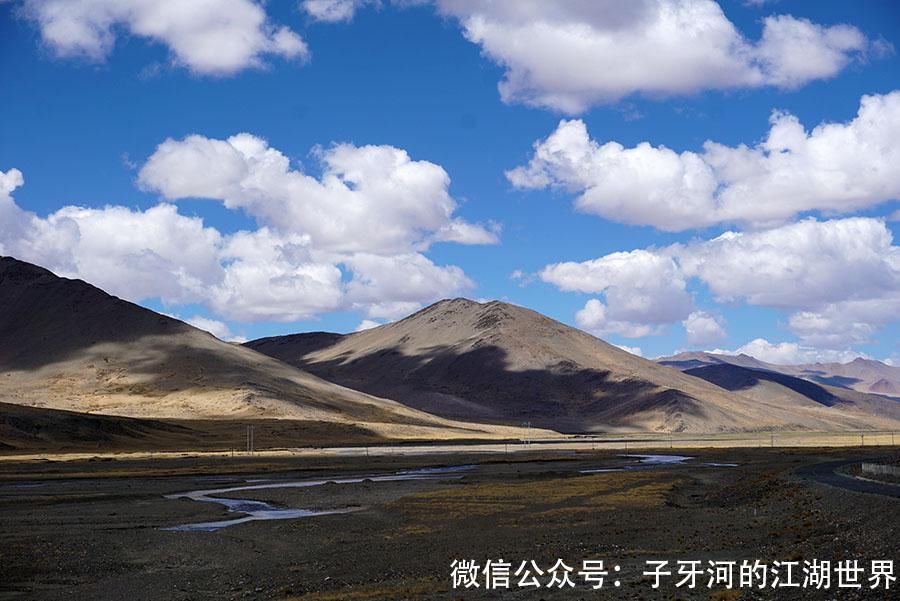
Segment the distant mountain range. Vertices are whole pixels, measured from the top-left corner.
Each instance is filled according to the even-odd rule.
[[[309,426],[320,444],[341,444],[352,430],[354,439],[518,438],[525,423],[532,434],[632,431],[712,432],[781,429],[839,430],[900,427],[900,401],[848,388],[889,389],[898,381],[888,365],[855,362],[846,366],[795,366],[804,376],[781,372],[751,358],[697,354],[674,356],[658,363],[632,355],[595,337],[524,308],[501,302],[479,303],[464,299],[443,300],[399,321],[354,334],[312,333],[265,338],[242,345],[228,344],[192,326],[112,296],[83,281],[60,278],[46,269],[7,257],[0,257],[0,447],[37,448],[57,436],[83,442],[94,437],[120,445],[145,435],[189,445],[198,423],[233,422],[265,421],[270,432],[278,431],[277,420]]]
[[[673,356],[657,358],[658,363],[685,371],[704,366],[726,364],[790,375],[819,384],[853,390],[860,392],[891,396],[900,398],[900,367],[896,367],[874,360],[859,358],[847,363],[823,363],[792,365],[781,365],[764,362],[744,354],[736,355],[717,354],[705,352],[685,352]]]

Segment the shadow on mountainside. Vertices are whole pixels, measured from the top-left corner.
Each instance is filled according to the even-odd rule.
[[[775,372],[745,368],[728,364],[717,364],[686,370],[685,373],[698,377],[731,391],[738,391],[751,388],[762,381],[768,381],[779,384],[820,404],[829,407],[842,402],[842,400],[818,384],[796,377]]]
[[[656,386],[641,380],[613,379],[608,371],[583,368],[573,362],[562,361],[546,369],[511,370],[507,366],[506,351],[494,345],[484,345],[461,354],[450,348],[437,346],[415,356],[404,355],[397,347],[381,350],[350,361],[344,355],[328,361],[317,362],[294,358],[293,364],[324,379],[368,393],[393,399],[412,407],[446,418],[517,425],[527,421],[533,426],[568,432],[586,432],[599,425],[628,425],[629,418],[644,411],[659,410],[665,412],[674,428],[684,416],[703,417],[702,409],[695,399],[677,390]]]

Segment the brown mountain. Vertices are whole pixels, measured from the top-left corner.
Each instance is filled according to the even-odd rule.
[[[453,423],[397,403],[333,384],[245,347],[222,342],[206,332],[112,296],[82,281],[61,278],[44,269],[9,257],[0,257],[0,398],[2,402],[32,407],[142,418],[197,419],[284,419],[356,425],[381,435],[404,438],[476,437],[510,435],[504,429]]]
[[[755,369],[727,363],[718,363],[690,369],[685,373],[704,379],[721,387],[757,401],[768,400],[777,402],[782,407],[808,408],[829,407],[840,413],[847,426],[862,429],[873,427],[892,428],[900,421],[900,401],[873,394],[868,394],[844,388],[821,384],[797,377],[769,370]]]
[[[694,431],[782,428],[828,429],[857,427],[839,410],[824,406],[783,407],[770,399],[749,399],[703,380],[628,353],[601,340],[525,308],[499,302],[481,304],[466,299],[444,300],[397,322],[349,335],[317,333],[266,338],[250,342],[247,346],[342,385],[397,400],[412,407],[449,418],[511,424],[527,421],[543,427],[572,432],[624,429]]]
[[[815,383],[858,391],[858,392],[900,397],[900,367],[891,366],[879,361],[861,358],[845,363],[824,363],[785,365],[768,363],[743,354],[739,355],[728,355],[704,352],[684,352],[673,356],[657,358],[658,363],[683,370],[687,370],[708,365],[729,364],[755,369],[761,369],[798,377]]]

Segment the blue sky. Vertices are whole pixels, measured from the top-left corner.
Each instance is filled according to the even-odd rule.
[[[900,130],[900,57],[900,11],[894,2],[687,2],[674,17],[666,1],[623,15],[621,3],[576,3],[552,11],[547,3],[403,2],[208,2],[186,16],[177,3],[160,2],[152,15],[122,3],[90,3],[37,0],[0,3],[0,67],[5,82],[0,123],[0,251],[88,281],[146,306],[188,319],[223,336],[248,338],[307,330],[351,331],[362,323],[385,322],[446,295],[509,300],[653,357],[686,349],[741,349],[775,361],[846,359],[858,354],[897,361],[899,352],[900,264],[896,163]],[[247,133],[285,163],[273,168],[230,136]],[[685,39],[671,19],[710,25],[717,35]],[[204,9],[233,15],[224,34]],[[777,123],[787,142],[763,147]],[[817,134],[811,130],[825,121],[843,129]],[[250,32],[248,47],[235,49],[235,36]],[[864,95],[875,99],[855,123]],[[708,139],[722,145],[721,153],[703,147]],[[394,232],[378,238],[378,223]]]

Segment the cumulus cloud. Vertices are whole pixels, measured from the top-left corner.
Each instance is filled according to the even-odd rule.
[[[896,322],[900,313],[900,290],[886,290],[886,295],[880,298],[846,301],[828,304],[814,311],[801,311],[790,315],[789,328],[804,342],[817,347],[836,348],[870,342],[882,328],[892,322]]]
[[[236,319],[299,319],[345,306],[362,311],[369,317],[395,318],[420,307],[422,303],[471,290],[474,285],[457,266],[437,266],[421,253],[434,243],[489,244],[497,243],[496,226],[487,227],[470,223],[454,215],[459,205],[449,192],[450,177],[442,167],[431,162],[413,160],[404,150],[389,146],[356,146],[346,143],[318,149],[314,153],[322,172],[316,177],[293,167],[288,157],[256,136],[241,134],[222,140],[194,136],[162,142],[140,171],[139,186],[157,191],[168,200],[199,197],[221,200],[227,208],[242,210],[264,226],[252,241],[236,239],[230,243],[243,249],[233,260],[222,293],[215,297],[215,309]],[[354,277],[344,285],[337,264],[343,265]],[[258,263],[278,272],[260,273]],[[264,280],[277,284],[260,288]]]
[[[548,265],[538,274],[542,280],[555,285],[561,290],[603,294],[605,303],[598,299],[590,299],[575,317],[579,326],[597,335],[617,334],[627,337],[639,337],[660,331],[660,327],[683,319],[689,314],[693,306],[693,299],[687,291],[685,278],[672,258],[643,250],[610,254],[598,259],[579,263],[567,262]]]
[[[264,227],[254,232],[238,232],[227,239],[220,252],[220,259],[228,265],[224,275],[216,287],[212,289],[206,301],[216,314],[240,321],[294,321],[312,318],[323,312],[333,311],[342,307],[344,300],[341,269],[335,264],[317,257],[310,247],[309,239],[297,234],[280,235]]]
[[[712,224],[716,220],[714,195],[717,185],[713,170],[697,153],[687,152],[679,154],[665,147],[656,148],[645,142],[633,148],[625,148],[615,141],[600,145],[589,137],[586,126],[581,120],[561,121],[555,133],[534,144],[534,154],[528,164],[507,172],[507,178],[516,188],[531,189],[557,187],[579,194],[575,204],[578,210],[628,224],[649,225],[668,231],[675,231]]]
[[[285,26],[278,26],[270,22],[261,4],[251,0],[156,0],[25,0],[24,13],[38,25],[44,43],[59,57],[82,57],[94,61],[102,61],[113,51],[118,31],[123,31],[165,45],[171,53],[172,61],[200,75],[229,75],[249,67],[261,66],[266,55],[303,60],[309,57],[309,50],[300,36]]]
[[[900,197],[900,144],[900,90],[883,95],[863,96],[856,117],[845,123],[823,123],[808,132],[792,114],[773,112],[767,137],[755,146],[728,146],[707,140],[702,152],[682,151],[642,143],[628,149],[616,142],[599,143],[591,138],[581,120],[562,121],[552,135],[535,143],[533,155],[528,164],[508,171],[506,176],[516,188],[533,189],[556,187],[577,194],[576,209],[622,223],[652,226],[663,231],[680,231],[724,222],[774,226],[804,212],[819,211],[827,214],[846,213],[872,207]]]
[[[24,176],[20,170],[14,168],[4,172],[0,171],[0,252],[8,254],[13,252],[6,247],[11,245],[11,241],[21,238],[24,230],[27,226],[30,219],[28,215],[18,207],[11,194],[24,184]]]
[[[242,343],[248,340],[241,336],[237,336],[232,333],[228,325],[221,321],[197,315],[183,320],[187,323],[197,328],[208,332],[221,340],[231,342]]]
[[[371,318],[395,318],[403,316],[417,309],[425,302],[469,292],[474,288],[474,284],[459,267],[451,266],[437,266],[430,259],[419,253],[385,256],[366,253],[357,253],[346,258],[345,262],[355,276],[347,287],[347,299],[353,308],[364,311]]]
[[[682,323],[687,334],[688,344],[695,346],[705,345],[720,341],[727,336],[724,325],[724,320],[721,316],[702,311],[693,311]]]
[[[359,332],[374,328],[383,324],[375,320],[367,319],[363,319],[354,330],[355,332]]]
[[[302,0],[301,5],[302,9],[312,18],[317,21],[328,22],[348,22],[352,20],[357,10],[368,4],[375,4],[378,0]]]
[[[496,233],[453,216],[458,205],[449,193],[450,177],[443,168],[431,162],[413,160],[404,150],[389,146],[355,146],[351,144],[340,144],[315,152],[323,170],[318,178],[293,168],[287,156],[269,146],[263,139],[244,133],[222,140],[193,135],[180,140],[167,140],[158,146],[139,173],[139,184],[145,189],[158,191],[168,200],[199,197],[221,200],[228,208],[240,209],[278,232],[307,234],[314,248],[336,252],[400,253],[427,248],[433,241],[444,240],[467,244],[496,243]]]
[[[843,69],[857,53],[864,52],[870,44],[857,28],[847,25],[825,27],[815,24],[808,20],[782,15],[767,17],[764,21],[762,38],[756,49],[757,58],[767,76],[767,83],[782,88],[796,88],[814,80],[831,78]]]
[[[721,301],[743,300],[752,304],[784,308],[817,308],[834,302],[879,298],[889,291],[900,289],[900,247],[894,246],[891,232],[882,220],[858,217],[826,221],[807,220],[768,230],[745,232],[727,232],[711,240],[671,246],[666,252],[676,257],[684,275],[699,277]]]
[[[0,229],[4,234],[0,249],[4,253],[45,266],[62,276],[83,278],[115,295],[134,300],[153,297],[162,299],[164,303],[189,303],[199,301],[210,284],[221,276],[222,268],[218,259],[218,248],[223,238],[216,230],[204,226],[201,219],[180,215],[174,205],[162,204],[144,211],[137,211],[122,207],[93,209],[71,206],[64,207],[44,218],[23,210],[13,203],[0,212]]]
[[[481,47],[482,53],[505,69],[505,75],[498,87],[503,100],[550,108],[568,113],[579,113],[596,104],[613,102],[635,93],[654,96],[689,94],[708,89],[728,89],[770,86],[792,89],[814,80],[834,77],[850,62],[865,53],[870,43],[858,29],[848,25],[823,26],[787,15],[766,17],[760,41],[747,40],[713,0],[641,0],[625,3],[614,0],[547,2],[540,0],[502,0],[488,3],[475,0],[436,0],[441,12],[458,20],[467,39]]]
[[[865,354],[850,350],[837,350],[813,348],[790,342],[773,343],[763,338],[757,338],[734,350],[716,349],[710,352],[729,355],[745,354],[766,362],[783,365],[791,365],[822,362],[832,362],[845,363],[859,357],[870,358]]]
[[[423,254],[431,243],[442,240],[466,243],[496,242],[494,233],[454,216],[456,204],[447,191],[450,179],[440,166],[411,160],[403,151],[389,147],[337,146],[320,154],[327,165],[320,180],[289,169],[285,157],[254,136],[242,135],[229,142],[192,137],[186,147],[167,142],[150,159],[140,173],[141,186],[157,189],[172,200],[192,196],[218,198],[230,208],[244,210],[259,223],[258,229],[224,234],[195,217],[184,216],[168,201],[143,211],[113,205],[102,208],[64,207],[44,218],[19,208],[11,193],[25,181],[18,169],[0,173],[0,252],[43,265],[63,276],[82,278],[114,294],[135,301],[159,297],[165,305],[202,304],[217,316],[240,321],[295,321],[337,310],[358,310],[368,318],[396,318],[434,300],[471,291],[475,284],[455,265],[437,265]]]
[[[752,304],[790,311],[789,327],[806,345],[838,349],[868,341],[900,313],[900,248],[894,244],[892,235],[883,220],[859,217],[824,221],[810,219],[767,230],[725,233],[713,239],[625,253],[614,253],[590,261],[550,264],[541,271],[539,277],[565,291],[605,294],[606,304],[594,298],[575,316],[580,326],[598,334],[617,333],[634,337],[657,332],[660,324],[682,321],[690,336],[693,331],[698,345],[705,336],[719,335],[723,324],[704,312],[694,312],[687,285],[693,278],[705,284],[718,302]]]
[[[599,337],[610,335],[618,335],[628,338],[638,338],[653,334],[661,333],[660,327],[647,324],[630,321],[617,320],[610,317],[607,305],[597,299],[589,299],[583,308],[576,312],[576,322],[580,328]]]
[[[890,231],[882,220],[869,218],[847,218],[827,221],[807,220],[768,230],[749,232],[728,232],[711,240],[671,246],[663,251],[668,256],[674,257],[686,278],[696,277],[706,285],[720,302],[740,302],[789,310],[788,327],[805,344],[821,348],[838,349],[871,341],[880,329],[900,315],[900,247],[895,245]]]
[[[620,349],[637,356],[643,357],[642,350],[640,347],[633,346],[617,345],[613,345]]]

